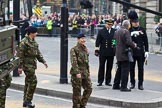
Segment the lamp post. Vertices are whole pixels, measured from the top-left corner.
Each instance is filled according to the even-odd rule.
[[[20,0],[14,0],[13,3],[13,11],[14,9],[13,14],[13,19],[14,23],[13,24],[19,28],[19,24],[20,23],[16,22],[20,20]],[[18,45],[20,42],[19,29],[18,31],[18,28],[15,32],[16,40],[18,41]],[[17,67],[14,71],[13,69],[13,77],[18,77],[19,76],[18,69]]]
[[[68,55],[68,11],[67,4],[67,0],[63,0],[62,2],[61,13],[61,49],[60,58],[61,56],[60,65],[60,82],[61,84],[68,83],[67,73],[67,69]]]

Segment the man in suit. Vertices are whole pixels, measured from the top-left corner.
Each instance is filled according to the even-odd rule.
[[[113,89],[118,89],[124,92],[128,92],[132,90],[128,88],[127,89],[128,78],[130,67],[130,63],[128,55],[128,51],[127,49],[131,47],[131,48],[135,48],[137,45],[132,41],[131,36],[128,29],[129,29],[130,25],[130,24],[129,20],[124,20],[122,24],[122,27],[115,32],[114,38],[117,42],[116,47],[116,55],[115,53],[116,57],[118,66],[118,68],[116,72],[114,80]]]
[[[113,37],[115,32],[115,29],[112,28],[113,23],[113,19],[109,19],[104,21],[106,22],[106,23],[104,28],[100,30],[97,36],[97,38],[95,44],[95,55],[98,56],[99,56],[99,62],[98,79],[98,85],[96,86],[102,86],[102,84],[104,81],[104,76],[107,76],[105,78],[105,85],[112,86],[111,83],[111,73],[113,65],[114,57],[115,53],[114,50],[114,46],[112,44]],[[106,66],[106,75],[105,74],[105,63],[107,63]]]

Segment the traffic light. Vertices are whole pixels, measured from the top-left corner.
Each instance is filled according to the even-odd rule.
[[[81,1],[80,2],[81,8],[85,9],[92,8],[93,8],[93,7],[92,3],[88,0],[83,0]]]

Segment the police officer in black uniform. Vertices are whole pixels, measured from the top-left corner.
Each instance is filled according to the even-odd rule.
[[[99,62],[98,79],[98,85],[96,86],[102,86],[103,80],[104,82],[105,70],[105,63],[107,63],[106,66],[106,70],[105,85],[112,86],[110,82],[111,82],[111,73],[113,65],[114,55],[115,55],[114,48],[112,44],[113,37],[115,32],[115,29],[112,28],[113,23],[113,19],[107,19],[109,20],[105,20],[106,24],[104,28],[100,30],[97,36],[97,38],[95,44],[95,55],[98,56],[99,56]]]
[[[133,56],[134,62],[131,62],[130,65],[130,77],[131,87],[129,88],[134,89],[135,87],[135,67],[137,61],[138,67],[138,88],[139,90],[143,90],[145,88],[143,88],[144,72],[144,62],[146,62],[146,59],[147,61],[149,55],[148,50],[149,52],[148,40],[147,35],[145,29],[139,26],[139,23],[138,18],[136,18],[131,20],[132,26],[129,31],[130,31],[132,39],[132,41],[134,41],[137,45],[138,48],[134,49],[133,50]]]

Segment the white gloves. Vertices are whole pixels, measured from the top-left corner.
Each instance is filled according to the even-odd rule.
[[[147,59],[149,56],[149,52],[145,52],[145,58]]]
[[[141,31],[133,31],[132,33],[131,31],[131,36],[135,36],[133,35],[138,36],[141,34],[145,34]]]
[[[135,35],[139,35],[139,31],[133,31],[132,33],[131,31],[131,36]]]

